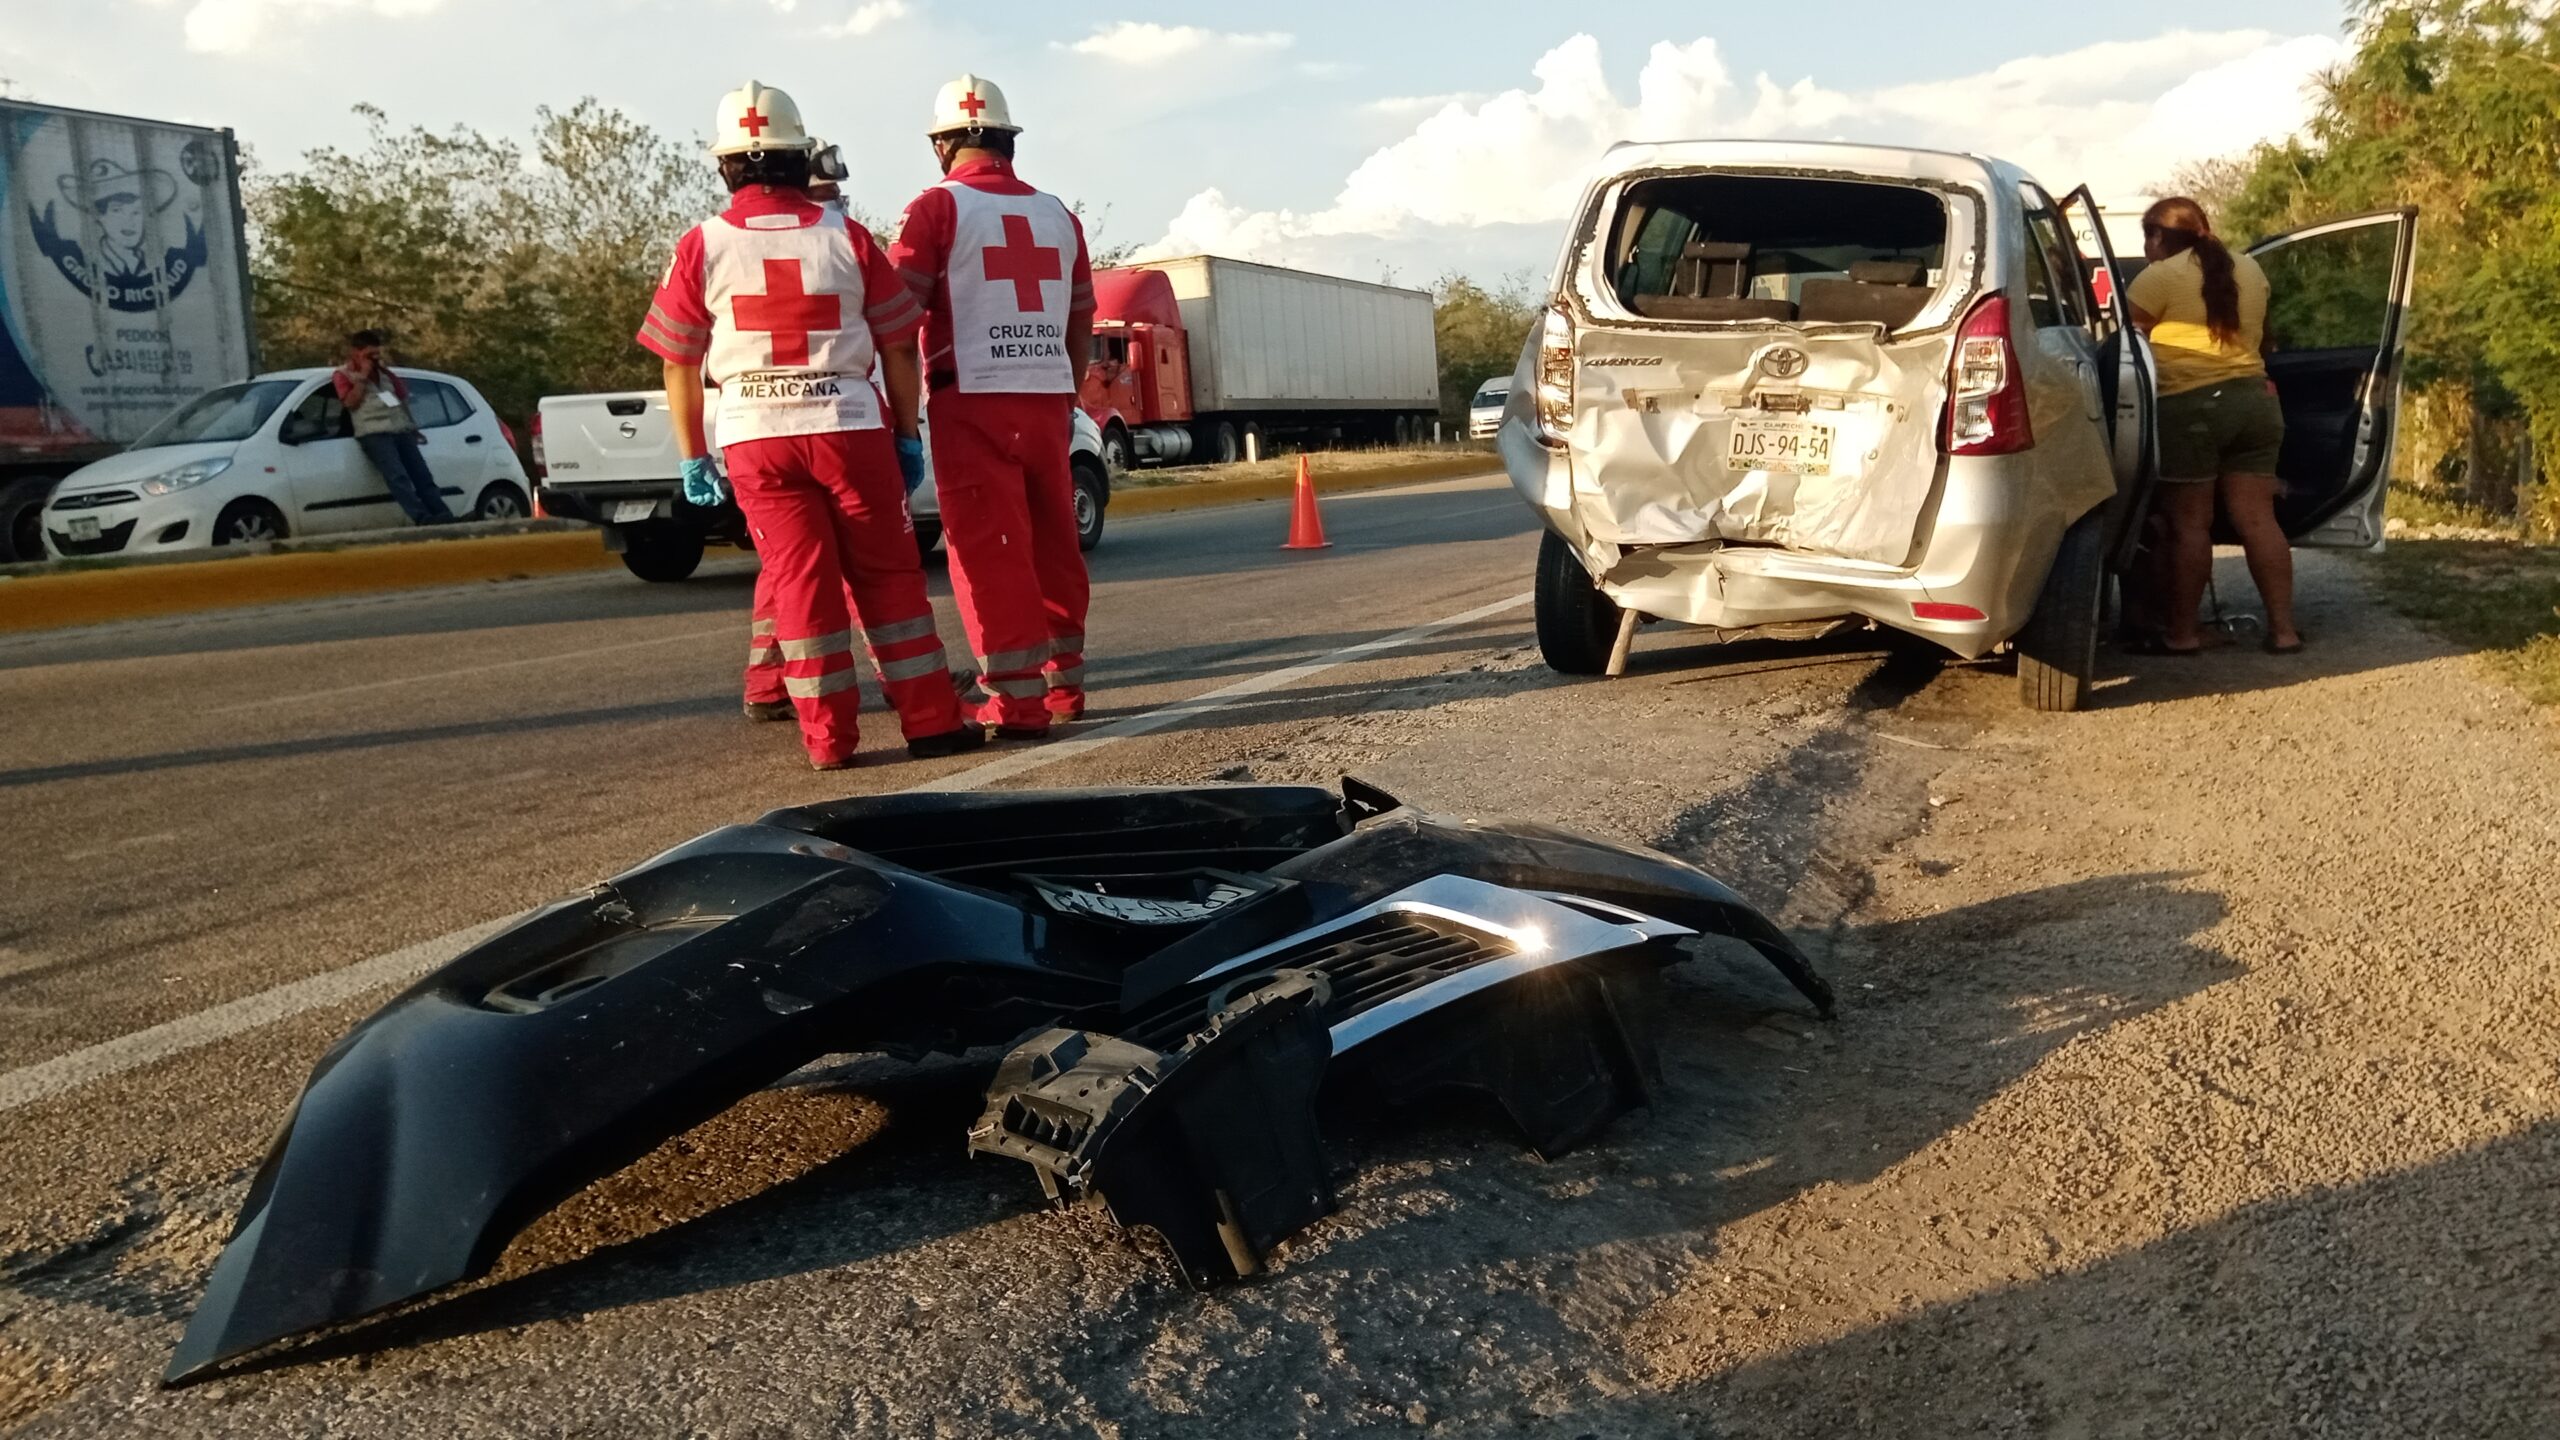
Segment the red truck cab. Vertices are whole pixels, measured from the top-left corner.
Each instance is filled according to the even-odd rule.
[[[1078,401],[1102,431],[1105,460],[1115,470],[1126,469],[1139,458],[1132,439],[1152,426],[1180,425],[1193,419],[1188,340],[1170,279],[1158,270],[1119,267],[1093,272],[1096,306],[1090,362],[1084,375]]]

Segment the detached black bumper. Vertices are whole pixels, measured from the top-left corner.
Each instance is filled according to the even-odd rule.
[[[424,979],[331,1047],[256,1176],[239,1222],[167,1372],[177,1382],[283,1337],[362,1316],[484,1272],[512,1236],[559,1199],[813,1059],[836,1051],[923,1055],[1010,1043],[969,1145],[1029,1163],[1048,1195],[1160,1233],[1195,1286],[1254,1272],[1269,1247],[1333,1208],[1325,1116],[1341,1105],[1372,1113],[1453,1089],[1488,1095],[1543,1155],[1577,1146],[1656,1089],[1649,989],[1692,935],[1730,936],[1764,955],[1819,1012],[1832,996],[1785,936],[1722,883],[1676,859],[1540,826],[1437,818],[1349,781],[1342,791],[1264,786],[885,796],[786,810],[704,836],[517,924]]]

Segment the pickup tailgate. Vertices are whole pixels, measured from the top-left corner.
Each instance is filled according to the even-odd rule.
[[[548,397],[540,402],[548,486],[571,486],[674,481],[679,469],[666,400],[660,391]]]

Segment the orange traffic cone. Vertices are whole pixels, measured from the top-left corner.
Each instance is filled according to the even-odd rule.
[[[1325,537],[1308,459],[1302,454],[1299,460],[1289,538],[1282,549],[1301,550],[1328,548],[1330,543]]]

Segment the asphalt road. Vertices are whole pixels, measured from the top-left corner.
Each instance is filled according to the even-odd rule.
[[[2237,651],[2110,674],[2092,715],[2025,716],[1999,665],[1940,665],[1864,639],[1723,645],[1648,633],[1627,679],[1568,684],[1538,665],[1529,637],[1530,522],[1490,476],[1328,501],[1332,551],[1283,554],[1280,505],[1118,521],[1094,561],[1093,715],[1072,740],[916,765],[881,726],[879,764],[816,776],[786,729],[736,717],[749,585],[741,565],[678,588],[594,575],[0,642],[0,1434],[381,1436],[1150,1435],[2550,1434],[2560,1073],[2550,1067],[2560,971],[2546,898],[2560,849],[2548,728],[2364,597],[2338,562],[2305,562],[2306,657]],[[1552,1163],[1469,1114],[1358,1136],[1338,1213],[1282,1247],[1256,1282],[1195,1296],[1156,1253],[1089,1218],[1045,1212],[1027,1171],[961,1156],[985,1063],[848,1057],[748,1099],[537,1220],[480,1283],[177,1392],[155,1385],[271,1134],[327,1043],[478,927],[771,806],[918,784],[1043,786],[1241,779],[1326,782],[1350,772],[1442,812],[1516,814],[1669,849],[1722,875],[1799,937],[1845,996],[1840,1020],[1820,1027],[1766,974],[1709,954],[1677,969],[1661,1015],[1668,1100]],[[2497,845],[2404,822],[2460,807]]]

